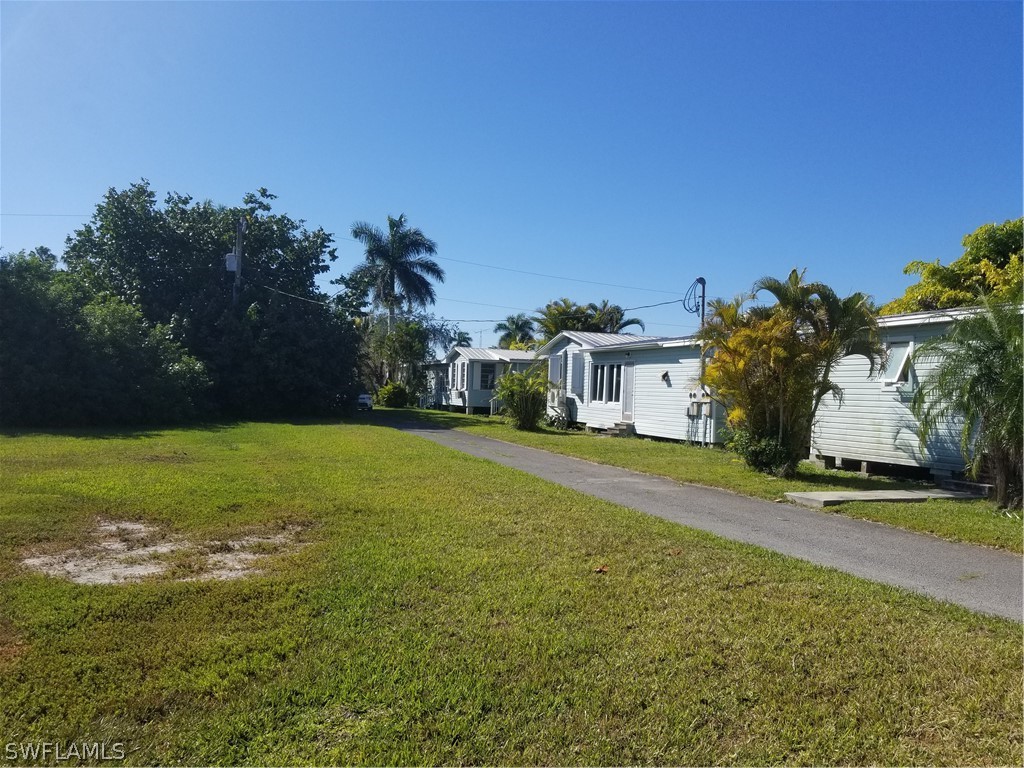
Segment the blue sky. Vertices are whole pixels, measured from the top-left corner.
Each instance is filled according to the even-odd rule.
[[[901,270],[912,259],[951,261],[961,255],[960,238],[983,223],[1019,217],[1022,209],[1022,3],[18,3],[0,3],[0,246],[8,252],[43,244],[61,252],[65,236],[86,221],[105,190],[147,177],[160,197],[172,190],[230,205],[262,185],[278,196],[276,209],[336,234],[339,255],[333,273],[347,272],[362,259],[360,246],[346,237],[354,220],[377,223],[402,212],[439,245],[439,262],[448,274],[435,310],[489,346],[493,321],[562,296],[634,307],[679,299],[697,275],[706,277],[709,296],[732,297],[763,275],[783,277],[796,266],[844,294],[860,289],[885,302],[913,282]],[[647,333],[675,335],[694,331],[697,320],[675,304],[632,312],[647,321]]]

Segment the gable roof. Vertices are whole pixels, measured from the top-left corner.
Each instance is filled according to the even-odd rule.
[[[949,323],[978,313],[984,310],[980,307],[963,307],[926,311],[894,315],[879,316],[877,320],[880,329],[907,326],[927,325]]]
[[[604,345],[592,351],[608,351],[681,347],[700,346],[701,342],[695,335],[686,335],[688,336],[644,338],[623,343]]]
[[[462,347],[453,347],[444,358],[445,362],[450,362],[460,357],[472,361],[499,362],[509,363],[516,362],[531,362],[535,360],[535,353],[531,351]]]
[[[550,354],[551,350],[560,342],[567,339],[574,342],[585,348],[590,349],[637,342],[648,342],[661,339],[665,337],[651,336],[641,336],[630,334],[622,334],[569,331],[562,331],[543,346],[536,353],[538,357]]]

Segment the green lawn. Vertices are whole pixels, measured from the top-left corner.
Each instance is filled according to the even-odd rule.
[[[880,477],[863,478],[856,473],[821,469],[808,462],[802,464],[795,479],[784,480],[751,471],[737,455],[717,448],[708,449],[673,442],[638,439],[612,439],[594,434],[543,429],[536,432],[519,432],[506,425],[501,419],[441,412],[408,410],[400,412],[403,418],[416,418],[486,436],[597,462],[666,477],[681,482],[716,487],[767,500],[780,500],[787,491],[810,491],[920,488],[923,484]],[[937,535],[947,539],[996,547],[1018,552],[1024,551],[1024,524],[1019,513],[1008,514],[987,501],[930,500],[924,503],[857,503],[828,508],[824,511],[852,516]],[[389,412],[377,415],[387,419]]]
[[[1022,627],[651,518],[386,428],[369,425],[245,424],[221,428],[106,434],[8,436],[0,438],[0,729],[4,742],[123,742],[129,763],[248,764],[1022,764]],[[197,541],[300,527],[306,547],[269,560],[261,575],[225,582],[181,582],[168,575],[129,585],[85,586],[33,573],[21,563],[26,555],[83,546],[98,519],[144,522]]]

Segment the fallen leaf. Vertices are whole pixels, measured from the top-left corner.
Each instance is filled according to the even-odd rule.
[[[608,571],[608,566],[606,565],[602,565],[594,569],[595,574],[596,573],[607,573]]]

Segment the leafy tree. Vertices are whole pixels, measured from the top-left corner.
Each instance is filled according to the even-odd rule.
[[[302,222],[271,211],[274,196],[264,189],[245,196],[242,207],[229,208],[175,194],[167,195],[162,208],[145,180],[122,191],[109,189],[89,222],[67,239],[65,258],[70,273],[99,297],[112,296],[138,309],[149,326],[166,325],[171,339],[184,345],[189,354],[201,361],[212,380],[211,401],[216,413],[245,417],[307,415],[329,412],[354,398],[356,334],[346,314],[335,312],[315,281],[336,257],[331,236],[322,229],[308,230]],[[236,302],[232,300],[233,274],[225,271],[224,254],[234,247],[237,221],[246,221],[241,291]]]
[[[112,295],[95,296],[83,281],[57,268],[55,257],[44,249],[0,259],[0,391],[4,392],[0,408],[0,422],[7,426],[65,426],[169,422],[192,418],[204,412],[205,392],[209,384],[204,366],[171,338],[168,326],[148,323],[137,308]]]
[[[375,400],[376,404],[384,407],[395,408],[403,408],[409,406],[412,400],[411,394],[403,384],[396,382],[392,382],[383,386],[377,393]]]
[[[406,227],[406,218],[403,213],[398,218],[388,217],[388,234],[368,222],[356,222],[352,228],[352,237],[365,245],[365,263],[358,268],[355,277],[368,279],[375,304],[387,310],[389,331],[394,325],[398,309],[404,305],[410,309],[435,303],[436,295],[431,281],[444,282],[445,273],[431,257],[436,254],[436,244],[418,229]]]
[[[497,323],[494,327],[494,332],[501,334],[498,343],[498,348],[509,349],[513,343],[524,344],[531,344],[534,340],[534,323],[525,313],[507,316],[505,321]]]
[[[946,267],[939,262],[911,261],[904,270],[905,274],[920,275],[920,281],[908,288],[903,296],[881,307],[881,314],[888,315],[977,305],[982,292],[996,301],[1010,301],[1021,293],[1024,276],[1022,258],[1023,218],[998,223],[985,224],[963,238],[964,254]]]
[[[511,371],[507,372],[498,379],[495,389],[495,396],[502,401],[502,411],[508,418],[514,428],[520,430],[534,430],[546,412],[546,398],[549,384],[546,377],[546,368],[541,365],[535,365],[526,371],[519,372]]]
[[[40,425],[82,423],[74,395],[82,385],[82,367],[79,361],[85,346],[79,310],[86,300],[83,286],[63,280],[66,276],[57,270],[55,257],[46,249],[0,256],[0,420],[5,426],[28,425],[35,421]]]
[[[89,303],[82,310],[88,359],[85,382],[78,396],[85,422],[92,424],[113,423],[130,424],[147,424],[187,420],[199,414],[202,395],[210,384],[203,364],[185,352],[184,348],[170,337],[168,326],[162,325],[150,326],[137,308],[116,297],[105,297]]]
[[[1012,304],[1000,303],[982,296],[983,311],[955,320],[947,334],[923,343],[915,353],[915,358],[937,358],[937,367],[915,393],[911,408],[921,424],[920,436],[923,445],[929,435],[946,419],[952,416],[962,417],[961,449],[974,478],[984,469],[991,473],[995,485],[997,505],[1020,507],[1024,489],[1021,466],[1024,461],[1024,329],[1020,310],[1022,297],[1018,296]]]
[[[448,349],[459,337],[460,333],[455,325],[425,313],[403,313],[398,314],[392,331],[388,333],[386,316],[381,314],[370,314],[359,324],[360,342],[360,374],[364,387],[371,391],[377,391],[391,381],[400,383],[413,394],[423,391],[426,383],[425,366],[437,348]]]
[[[625,318],[623,309],[620,305],[610,304],[608,300],[603,300],[600,304],[592,303],[587,306],[592,318],[592,323],[599,331],[609,333],[622,333],[627,327],[638,326],[641,330],[645,330],[645,324],[638,318]]]

